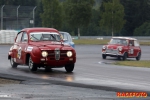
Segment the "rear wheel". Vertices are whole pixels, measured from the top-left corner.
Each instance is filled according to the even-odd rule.
[[[124,59],[122,60],[126,60],[127,58],[127,53],[125,52],[122,58]]]
[[[139,61],[141,57],[141,52],[139,52],[138,56],[136,58],[137,61]]]
[[[29,57],[29,70],[32,71],[37,71],[37,67],[35,63],[32,61],[31,57]]]
[[[104,54],[102,54],[102,58],[105,59],[106,59],[106,55]]]
[[[69,65],[65,65],[65,70],[68,72],[72,72],[74,69],[74,64],[67,64]]]
[[[14,58],[11,57],[10,59],[10,63],[12,67],[13,68],[17,68],[18,64],[14,62]]]

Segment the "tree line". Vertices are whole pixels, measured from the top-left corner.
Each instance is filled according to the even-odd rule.
[[[12,5],[33,6],[37,6],[36,10],[35,11],[35,27],[52,27],[57,29],[61,31],[66,31],[72,34],[73,35],[80,35],[95,36],[99,35],[106,36],[112,36],[110,35],[117,36],[150,36],[150,0],[0,0],[0,5]]]

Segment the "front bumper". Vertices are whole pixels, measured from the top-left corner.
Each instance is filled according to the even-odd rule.
[[[103,51],[102,52],[103,55],[114,57],[123,57],[124,53],[120,51],[120,52],[117,50],[112,50],[111,52]]]
[[[59,67],[64,66],[70,64],[74,64],[76,61],[76,57],[60,57],[60,59],[58,60],[54,59],[56,58],[46,57],[47,58],[41,57],[37,57],[33,56],[35,57],[32,56],[33,60],[33,62],[39,66],[46,66]]]

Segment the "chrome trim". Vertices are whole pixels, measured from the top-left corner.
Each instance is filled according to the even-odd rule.
[[[54,52],[55,52],[55,59],[58,60],[60,59],[60,49],[58,48],[56,48]]]
[[[102,52],[102,54],[104,54],[108,55],[106,54],[110,55],[123,56],[125,54],[125,50],[124,53],[121,54],[117,53],[118,54],[114,53],[108,53],[105,51],[106,52]]]

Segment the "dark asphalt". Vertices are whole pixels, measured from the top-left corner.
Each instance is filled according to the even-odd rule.
[[[125,66],[120,66],[112,65],[111,62],[113,62],[117,60],[118,59],[112,58],[108,58],[104,61],[101,57],[101,45],[76,45],[77,58],[77,62],[75,66],[75,70],[71,73],[66,73],[64,68],[57,69],[53,69],[53,71],[51,72],[44,72],[44,69],[40,69],[35,73],[33,73],[29,71],[27,66],[20,66],[16,69],[11,68],[10,65],[9,61],[7,60],[7,56],[10,46],[2,45],[0,47],[0,66],[1,68],[0,73],[0,77],[10,78],[22,80],[22,84],[31,85],[47,85],[51,84],[60,85],[66,85],[61,87],[63,87],[68,86],[74,86],[74,88],[80,87],[84,87],[86,92],[90,88],[95,90],[92,91],[97,91],[101,90],[102,93],[108,93],[104,90],[111,91],[112,91],[114,97],[113,98],[109,98],[108,100],[112,100],[116,96],[114,96],[117,91],[148,91],[146,92],[150,94],[150,80],[149,78],[150,68],[131,67]],[[150,55],[149,46],[141,46],[142,50],[142,56],[141,60],[150,60]],[[94,99],[89,99],[90,100],[101,100],[99,97]],[[104,64],[106,63],[111,63],[109,64]],[[107,98],[103,99],[102,99],[107,100]],[[130,60],[134,60],[136,59],[132,59]]]

